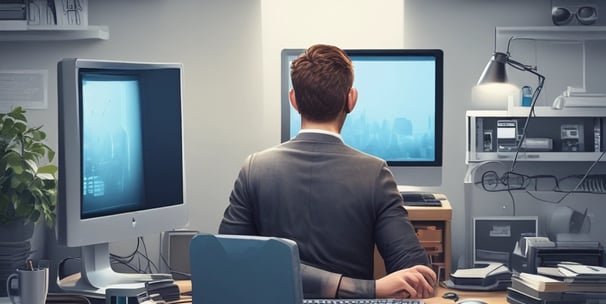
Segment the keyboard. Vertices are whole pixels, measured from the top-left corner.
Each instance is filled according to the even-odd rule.
[[[434,194],[430,193],[414,192],[408,192],[402,191],[401,194],[403,198],[405,206],[410,206],[433,207],[441,207],[442,205],[441,201],[437,198],[436,198]]]
[[[424,304],[424,301],[420,299],[304,299],[303,304]]]

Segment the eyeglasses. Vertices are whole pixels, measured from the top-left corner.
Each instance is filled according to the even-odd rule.
[[[590,25],[596,22],[598,18],[597,8],[593,6],[582,6],[573,8],[561,7],[552,7],[552,20],[555,25],[565,25],[571,22],[575,16],[579,24],[586,25]]]

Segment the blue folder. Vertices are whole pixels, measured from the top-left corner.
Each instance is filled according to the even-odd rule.
[[[290,240],[280,238],[251,236],[229,235],[197,234],[190,242],[190,256],[193,304],[241,303],[254,304],[282,303],[302,304],[303,298],[298,249],[296,243]]]

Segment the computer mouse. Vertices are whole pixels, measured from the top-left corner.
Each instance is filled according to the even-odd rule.
[[[488,303],[481,300],[475,299],[464,299],[456,303],[459,304],[488,304]]]
[[[447,299],[449,299],[455,301],[455,302],[459,300],[459,298],[457,294],[453,292],[447,292],[442,295],[442,298]]]

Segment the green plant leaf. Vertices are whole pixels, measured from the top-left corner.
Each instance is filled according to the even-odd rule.
[[[2,159],[6,161],[6,165],[5,170],[11,170],[17,174],[19,174],[24,170],[23,167],[21,158],[19,154],[14,151],[11,150],[6,153]]]
[[[51,228],[55,224],[55,211],[57,196],[56,187],[57,189],[56,175],[58,171],[56,164],[41,164],[40,160],[46,156],[49,163],[53,161],[55,153],[44,141],[48,136],[41,127],[29,128],[27,124],[26,111],[20,107],[16,107],[8,113],[0,113],[0,224],[20,219],[35,222],[42,217]]]
[[[52,174],[44,173],[39,173],[38,172],[37,177],[43,180],[54,180],[54,176]]]
[[[26,159],[25,162],[27,166],[27,168],[33,172],[37,172],[38,171],[38,167],[37,162],[31,159]]]
[[[17,120],[26,121],[27,121],[27,119],[25,115],[26,111],[20,106],[18,106],[12,109],[11,112],[7,113],[8,116],[13,118]]]
[[[51,164],[47,164],[38,168],[37,172],[40,173],[45,173],[50,174],[54,176],[58,171],[58,167],[55,165]]]
[[[27,128],[27,126],[25,123],[18,121],[14,123],[13,127],[15,134],[23,133],[26,132]]]
[[[47,158],[49,162],[52,162],[54,160],[55,154],[54,150],[53,150],[49,148],[47,151]]]

